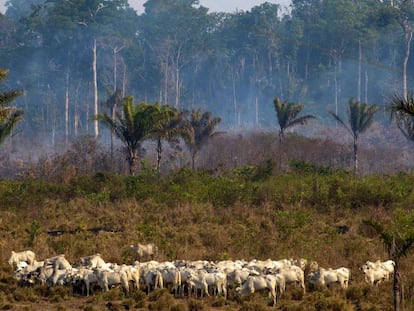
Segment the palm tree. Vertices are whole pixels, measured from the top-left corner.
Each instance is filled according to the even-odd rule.
[[[143,103],[135,105],[133,96],[129,96],[123,100],[122,107],[122,113],[118,112],[115,112],[115,117],[106,113],[97,115],[96,118],[106,126],[124,143],[127,156],[126,161],[127,159],[130,174],[135,175],[135,168],[138,158],[138,152],[142,142],[144,140],[149,136],[153,127],[154,109],[153,105]]]
[[[409,92],[406,98],[402,96],[394,95],[391,102],[391,117],[395,122],[397,126],[401,131],[406,138],[411,141],[414,141],[414,100],[413,93]]]
[[[0,92],[0,144],[2,144],[5,140],[11,133],[13,129],[17,124],[17,123],[23,119],[23,111],[15,107],[8,105],[19,96],[22,95],[22,91],[16,90],[12,90],[10,91]],[[0,69],[0,82],[4,81],[8,74],[8,69]]]
[[[307,123],[311,119],[316,117],[312,115],[307,115],[299,117],[298,118],[298,114],[304,109],[304,105],[286,101],[282,103],[279,98],[275,98],[273,102],[274,102],[274,107],[276,111],[279,125],[280,129],[279,134],[279,141],[281,145],[284,138],[285,131],[290,128],[296,125],[302,125]]]
[[[184,123],[182,135],[184,140],[186,144],[189,149],[191,156],[191,166],[194,171],[195,167],[195,159],[196,155],[204,144],[208,141],[208,139],[222,132],[215,132],[215,128],[221,121],[221,117],[215,117],[213,118],[210,112],[206,112],[202,113],[201,109],[196,110],[192,109],[189,117]],[[188,118],[188,114],[184,115]]]
[[[154,108],[154,119],[153,128],[150,134],[151,137],[156,140],[157,145],[156,149],[157,153],[157,160],[156,169],[159,174],[160,172],[160,166],[162,155],[163,149],[162,140],[171,141],[175,139],[180,133],[181,126],[182,122],[182,113],[180,113],[174,108],[167,105],[161,105],[157,104],[153,106]]]
[[[366,131],[373,122],[375,113],[378,112],[379,108],[376,104],[370,105],[366,103],[361,103],[351,98],[348,103],[349,105],[348,117],[349,125],[348,125],[334,112],[328,111],[351,135],[353,139],[353,150],[354,170],[355,175],[358,169],[358,141],[359,135]]]
[[[374,220],[365,220],[364,223],[372,227],[379,235],[388,253],[390,259],[394,260],[393,289],[393,302],[395,311],[399,311],[402,298],[403,298],[401,276],[399,270],[399,264],[401,259],[408,256],[409,252],[414,248],[414,233],[412,229],[413,214],[400,210],[396,210],[394,213],[393,218],[390,224],[386,226]]]

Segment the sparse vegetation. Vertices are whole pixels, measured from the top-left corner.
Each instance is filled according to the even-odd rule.
[[[172,164],[159,175],[153,153],[149,152],[135,176],[126,176],[111,163],[118,163],[122,157],[115,152],[112,162],[103,148],[89,137],[75,141],[67,151],[24,166],[11,174],[14,178],[0,180],[0,216],[1,222],[0,243],[0,301],[2,308],[26,307],[33,304],[43,309],[72,309],[74,305],[85,310],[119,309],[184,310],[271,310],[271,300],[265,295],[256,295],[247,299],[234,298],[234,289],[230,291],[228,300],[213,297],[201,299],[189,298],[176,298],[166,291],[157,291],[148,296],[144,289],[127,298],[120,288],[103,294],[97,288],[89,298],[65,289],[50,289],[46,286],[20,287],[12,277],[12,271],[6,262],[12,250],[33,249],[40,259],[63,253],[70,262],[76,262],[80,257],[99,252],[107,262],[130,263],[134,260],[128,250],[130,244],[153,242],[159,246],[158,260],[190,259],[203,259],[207,260],[302,257],[317,261],[323,267],[348,266],[352,272],[351,286],[344,293],[339,289],[308,289],[305,294],[291,285],[276,307],[282,310],[317,310],[392,309],[392,280],[375,289],[366,285],[358,268],[366,260],[385,259],[388,255],[382,241],[375,230],[364,221],[370,218],[385,226],[396,210],[411,214],[414,200],[412,186],[414,176],[409,173],[398,173],[396,162],[403,160],[390,150],[379,160],[393,166],[382,166],[382,174],[373,173],[376,155],[371,155],[369,150],[361,149],[361,168],[366,173],[357,177],[349,171],[352,167],[342,155],[345,150],[333,142],[292,134],[286,135],[284,145],[287,156],[282,170],[275,166],[276,134],[254,133],[239,138],[229,134],[212,137],[214,143],[205,145],[198,157],[205,170],[191,170],[188,165],[176,170]],[[400,259],[399,266],[404,286],[405,307],[413,307],[414,273],[409,269],[409,257]],[[232,154],[240,155],[236,166],[227,156]],[[225,158],[222,153],[223,145],[228,150]]]
[[[73,176],[67,179],[40,180],[32,177],[16,180],[0,179],[1,219],[2,223],[0,281],[3,308],[28,303],[55,305],[54,309],[76,304],[88,311],[111,303],[111,308],[147,308],[151,310],[266,310],[270,307],[268,297],[259,295],[243,301],[231,298],[226,301],[212,297],[201,300],[175,298],[163,289],[148,295],[139,292],[126,299],[120,288],[104,294],[97,292],[90,298],[72,294],[66,289],[50,289],[37,285],[31,288],[19,287],[12,278],[12,271],[6,263],[11,250],[20,250],[31,246],[40,259],[63,253],[72,263],[82,256],[98,252],[109,262],[128,263],[133,261],[127,250],[129,245],[138,242],[153,242],[160,246],[159,260],[190,259],[235,259],[303,257],[317,261],[323,267],[350,266],[352,273],[351,287],[343,293],[339,288],[318,290],[310,288],[305,294],[291,286],[278,304],[282,310],[353,310],[357,304],[363,309],[390,309],[392,305],[392,281],[381,284],[379,288],[371,288],[365,284],[358,268],[366,260],[385,259],[388,255],[379,236],[364,220],[373,219],[380,223],[387,223],[396,210],[411,215],[413,203],[412,181],[414,177],[410,174],[373,175],[357,177],[345,171],[293,160],[289,174],[273,173],[271,163],[264,163],[262,167],[251,165],[224,172],[217,176],[209,172],[184,169],[173,171],[164,176],[158,176],[154,170],[143,170],[135,176],[126,176],[109,173],[99,173]],[[400,259],[399,268],[405,287],[405,296],[413,292],[414,273],[409,267],[409,257]],[[408,295],[405,300],[406,307],[414,307],[413,301]]]

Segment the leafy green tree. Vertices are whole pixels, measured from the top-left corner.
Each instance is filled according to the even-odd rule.
[[[200,150],[203,145],[212,137],[221,133],[215,131],[216,126],[221,122],[221,117],[212,117],[211,112],[202,112],[201,109],[192,109],[191,113],[187,117],[184,123],[182,135],[184,140],[186,144],[189,149],[191,156],[191,166],[194,171],[195,167],[195,159],[196,155]]]
[[[96,119],[106,126],[122,141],[125,146],[125,151],[127,155],[126,161],[127,160],[129,168],[129,172],[131,175],[135,175],[135,167],[137,163],[139,154],[138,153],[142,142],[147,138],[153,128],[153,124],[154,109],[152,105],[144,103],[134,105],[134,97],[130,96],[125,98],[122,105],[122,112],[115,112],[115,117],[109,114],[105,113],[97,115]]]
[[[279,141],[282,145],[286,129],[302,124],[306,124],[310,120],[316,117],[312,115],[307,115],[298,117],[299,113],[306,107],[302,104],[298,104],[293,102],[281,102],[280,98],[275,98],[273,102],[274,102],[274,107],[276,111],[278,121],[280,129],[279,132]]]
[[[16,90],[11,90],[9,91],[0,92],[0,144],[4,142],[6,138],[10,135],[13,129],[17,124],[17,123],[23,119],[23,110],[8,105],[19,96],[22,95],[22,91]],[[8,69],[0,69],[0,82],[4,81],[8,74]]]
[[[348,117],[349,126],[334,112],[328,111],[351,135],[353,139],[353,151],[354,169],[354,173],[357,173],[358,167],[358,140],[359,136],[367,130],[373,122],[375,113],[378,112],[379,108],[376,104],[370,105],[366,103],[361,103],[353,98],[351,98],[348,103],[349,106]]]
[[[26,16],[30,15],[32,12],[32,6],[36,5],[40,5],[46,2],[44,1],[46,0],[6,0],[5,5],[7,9],[5,15],[10,18],[17,20]]]
[[[393,215],[392,220],[386,225],[374,220],[366,220],[365,223],[371,226],[379,235],[379,237],[382,241],[387,251],[389,256],[395,263],[393,279],[393,298],[394,310],[396,311],[400,310],[402,295],[402,288],[401,275],[399,269],[401,259],[408,256],[409,252],[414,248],[414,232],[413,228],[414,218],[414,213],[401,210],[396,210]]]

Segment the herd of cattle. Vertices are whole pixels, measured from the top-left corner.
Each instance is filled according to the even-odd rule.
[[[309,262],[305,259],[257,260],[246,261],[242,260],[227,260],[215,262],[202,260],[192,261],[183,260],[159,262],[152,259],[147,261],[136,261],[130,265],[105,262],[100,254],[82,257],[78,263],[71,265],[63,254],[40,261],[36,261],[34,251],[27,250],[20,252],[12,252],[9,263],[15,270],[13,276],[21,285],[40,284],[46,284],[50,286],[70,286],[81,290],[82,295],[89,295],[94,287],[98,287],[103,291],[108,291],[112,287],[121,285],[126,295],[130,294],[131,290],[139,290],[143,285],[147,293],[157,288],[168,288],[177,296],[185,295],[200,297],[214,295],[221,295],[226,299],[229,289],[234,289],[234,294],[240,296],[247,296],[259,291],[267,290],[274,303],[283,295],[288,284],[296,284],[305,292],[305,281],[314,286],[330,286],[336,282],[343,289],[348,288],[350,277],[350,269],[342,267],[337,269],[325,269],[321,267],[314,261]],[[375,262],[368,261],[360,267],[367,284],[378,285],[383,281],[388,280],[394,271],[394,264],[393,260],[383,261],[379,260]],[[156,250],[154,244],[142,245],[130,247],[141,259],[145,256],[153,257]]]

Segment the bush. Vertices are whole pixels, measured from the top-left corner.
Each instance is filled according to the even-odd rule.
[[[240,307],[239,311],[266,311],[267,309],[267,307],[265,305],[257,303],[244,302],[242,306]]]
[[[203,302],[195,299],[189,299],[188,302],[188,307],[189,311],[203,311],[205,310],[205,306],[204,306]]]
[[[175,305],[171,307],[170,311],[187,311],[187,307],[183,304],[175,304]]]
[[[148,299],[151,301],[148,307],[149,310],[164,311],[169,311],[171,307],[175,304],[175,300],[173,296],[169,293],[167,289],[156,289],[149,294]]]
[[[209,201],[216,207],[228,207],[235,204],[240,198],[243,191],[244,185],[238,182],[228,178],[220,177],[215,182],[210,184],[208,189],[209,197]]]

